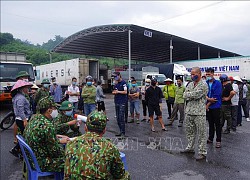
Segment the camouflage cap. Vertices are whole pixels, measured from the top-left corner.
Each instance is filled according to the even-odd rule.
[[[46,79],[43,79],[41,84],[50,84],[50,83],[49,79],[45,78]]]
[[[72,103],[68,101],[63,101],[59,109],[60,110],[64,111],[65,110],[72,110],[74,107]]]
[[[21,71],[17,74],[16,79],[17,79],[21,77],[30,77],[29,73],[25,71]]]
[[[39,110],[42,109],[46,109],[52,107],[57,107],[57,105],[58,104],[54,103],[53,98],[52,99],[49,95],[48,97],[44,97],[39,100],[37,106]]]
[[[90,115],[89,113],[86,123],[86,127],[87,125],[88,130],[93,130],[100,131],[100,132],[104,130],[106,126],[107,118],[107,117],[103,112],[99,111],[95,111],[97,110],[93,111]]]

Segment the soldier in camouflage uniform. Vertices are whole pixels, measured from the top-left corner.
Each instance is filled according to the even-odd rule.
[[[43,79],[41,85],[42,83],[42,86],[38,91],[35,98],[35,103],[38,104],[39,100],[43,98],[44,97],[48,97],[50,95],[49,92],[49,87],[50,83],[49,79]]]
[[[37,114],[32,117],[31,120],[26,127],[24,132],[24,136],[28,145],[31,147],[37,159],[39,165],[42,171],[51,172],[62,172],[64,167],[65,156],[63,147],[59,143],[64,144],[68,142],[69,138],[65,136],[60,135],[56,135],[56,131],[53,124],[53,118],[57,118],[56,117],[58,113],[56,109],[56,105],[46,97],[40,100],[38,104],[41,114]]]
[[[119,150],[111,142],[106,139],[102,137],[105,132],[106,128],[106,116],[103,112],[93,111],[88,117],[85,127],[86,134],[75,139],[67,144],[66,151],[66,156],[64,172],[64,176],[65,180],[93,179],[129,179],[129,173],[125,171],[123,163],[120,157]]]
[[[93,84],[93,78],[91,76],[87,76],[86,79],[86,86],[82,89],[82,93],[81,96],[83,97],[84,103],[84,108],[85,114],[87,117],[90,113],[96,109],[95,98],[96,100],[96,88]]]
[[[56,134],[67,135],[65,136],[72,137],[80,136],[82,135],[80,131],[79,130],[79,126],[76,125],[77,120],[73,120],[72,116],[74,107],[72,103],[68,101],[63,101],[59,109],[60,110],[59,114],[55,120],[54,121],[55,128],[56,130]],[[69,132],[70,128],[73,131]]]
[[[194,153],[194,149],[195,137],[197,133],[198,135],[198,155],[195,160],[199,160],[206,159],[207,150],[206,149],[206,139],[207,141],[206,134],[206,96],[208,92],[208,88],[207,84],[202,81],[201,76],[201,72],[199,68],[197,67],[193,67],[191,73],[191,77],[193,82],[189,83],[189,84],[186,89],[183,96],[186,100],[187,101],[186,110],[186,134],[188,142],[188,144],[185,150],[180,152],[185,153]]]

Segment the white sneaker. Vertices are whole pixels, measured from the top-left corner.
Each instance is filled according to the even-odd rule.
[[[245,121],[250,122],[250,119],[248,118],[245,119],[247,120]]]

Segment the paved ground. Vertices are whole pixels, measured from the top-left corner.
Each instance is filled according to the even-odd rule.
[[[112,139],[115,144],[126,154],[128,168],[133,180],[134,179],[139,180],[143,179],[156,180],[192,179],[196,180],[211,179],[238,179],[250,179],[250,123],[246,122],[244,117],[243,119],[243,127],[238,127],[237,132],[222,136],[222,149],[215,149],[215,144],[211,145],[208,145],[208,151],[207,160],[202,162],[196,162],[192,155],[183,155],[179,153],[180,149],[185,148],[187,142],[185,136],[185,127],[179,128],[177,126],[177,122],[166,132],[161,131],[160,126],[156,120],[156,132],[154,133],[150,131],[149,123],[143,122],[138,125],[136,124],[126,124],[126,133],[129,137],[123,141],[119,141],[115,138],[114,134],[118,133],[118,127],[114,115],[114,106],[112,97],[105,100],[109,119],[110,119],[107,126],[107,132],[105,136]],[[8,152],[13,145],[13,137],[12,129],[4,131],[1,131],[1,179],[5,180],[6,179],[15,180],[22,179],[21,170],[22,163]],[[5,113],[9,110],[9,106],[4,106],[4,108],[1,107],[0,113],[1,119]],[[167,122],[166,104],[164,102],[164,113],[163,115],[165,123]]]

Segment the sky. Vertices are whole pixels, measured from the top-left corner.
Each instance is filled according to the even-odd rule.
[[[15,38],[29,41],[34,44],[40,44],[54,38],[56,34],[63,37],[67,37],[75,33],[88,28],[101,25],[116,24],[133,24],[171,34],[221,49],[237,53],[245,56],[250,55],[250,2],[246,1],[5,1],[1,0],[1,32],[5,32],[12,33]]]

